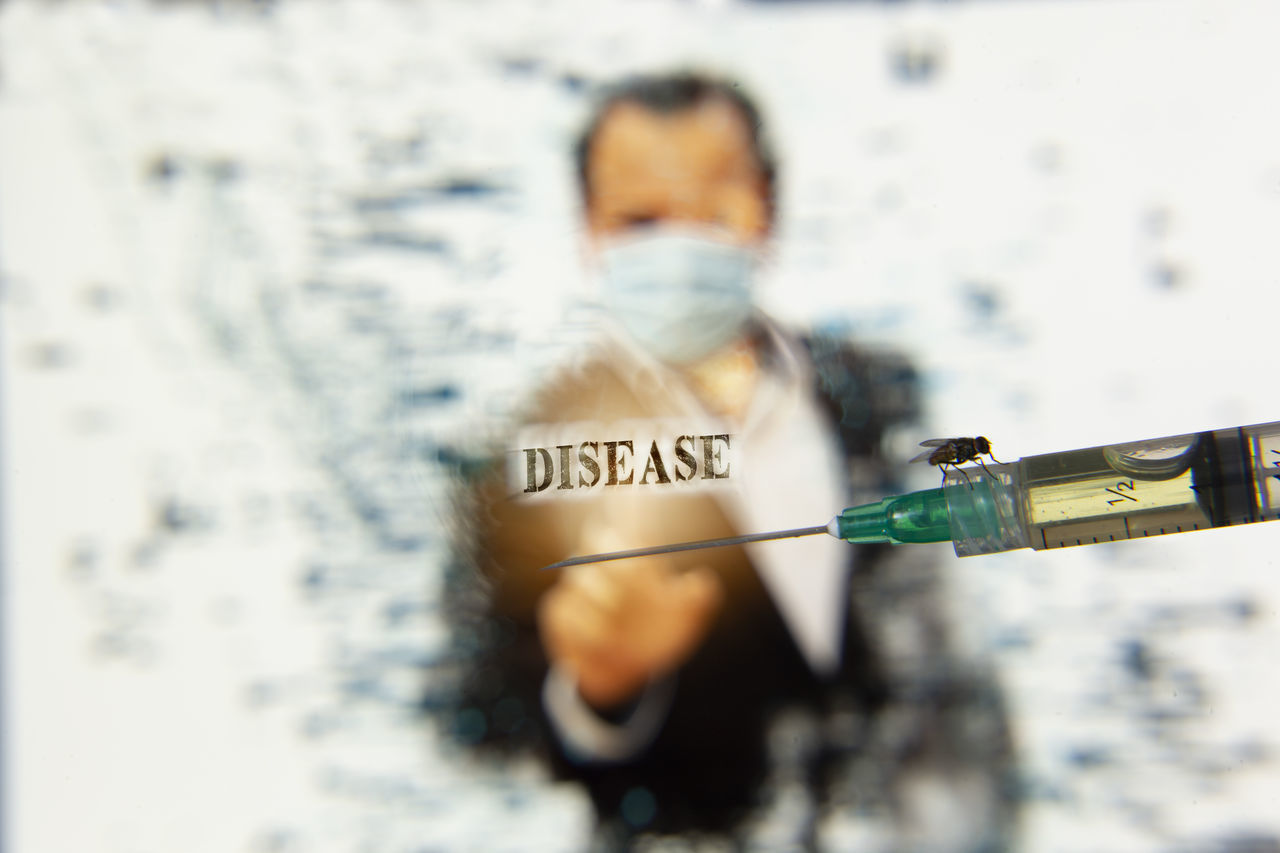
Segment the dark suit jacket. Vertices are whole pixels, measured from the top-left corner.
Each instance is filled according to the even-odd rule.
[[[677,674],[674,703],[655,742],[633,760],[617,765],[575,762],[562,751],[545,718],[539,693],[548,667],[536,633],[536,601],[556,578],[536,569],[567,556],[567,536],[590,519],[590,502],[529,504],[504,500],[501,471],[483,465],[462,478],[458,519],[464,519],[445,586],[445,602],[454,627],[454,688],[433,700],[460,741],[501,751],[531,749],[544,755],[558,774],[582,781],[595,804],[603,837],[624,840],[635,832],[729,831],[769,794],[766,779],[788,745],[768,742],[769,720],[781,710],[800,709],[817,723],[796,768],[809,788],[835,797],[843,808],[893,811],[895,781],[909,767],[976,766],[996,790],[1009,767],[1008,740],[998,694],[988,678],[951,659],[931,552],[882,546],[857,548],[858,569],[847,592],[849,607],[841,669],[832,678],[815,678],[741,547],[674,556],[690,565],[711,563],[726,591],[725,603],[702,646]],[[870,501],[897,489],[879,447],[886,428],[918,417],[916,374],[900,356],[858,351],[841,341],[813,337],[804,342],[814,365],[818,395],[857,487]],[[663,415],[661,401],[635,394],[609,363],[590,359],[548,384],[531,405],[530,423]],[[708,497],[667,500],[660,525],[672,541],[733,535],[737,532]],[[881,636],[884,619],[906,620],[923,640],[906,652],[887,647]],[[995,723],[978,734],[948,730],[975,706]],[[991,818],[993,839],[1003,835],[1003,806]],[[891,726],[880,723],[890,708],[896,709]]]

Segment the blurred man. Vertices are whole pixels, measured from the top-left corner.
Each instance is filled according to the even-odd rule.
[[[540,568],[567,556],[822,523],[854,496],[876,499],[894,487],[879,446],[887,428],[916,416],[914,374],[901,358],[857,351],[843,342],[792,336],[753,309],[754,279],[774,224],[776,170],[755,107],[734,85],[692,74],[630,80],[607,92],[577,148],[591,267],[611,324],[600,344],[533,394],[522,422],[593,433],[559,438],[561,453],[528,448],[528,494],[516,494],[498,464],[470,480],[466,492],[467,539],[447,590],[465,670],[457,732],[467,740],[543,751],[561,774],[583,781],[598,811],[600,846],[620,845],[640,834],[700,832],[812,845],[827,824],[857,812],[887,849],[989,850],[1007,843],[1008,740],[997,694],[980,672],[958,657],[948,636],[945,599],[926,550],[855,548],[826,536],[680,553],[541,572]],[[602,442],[617,424],[654,425],[655,441]],[[688,433],[671,445],[656,438],[669,423]]]

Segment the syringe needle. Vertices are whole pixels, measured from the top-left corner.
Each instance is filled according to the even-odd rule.
[[[754,534],[724,538],[680,543],[599,554],[572,557],[544,567],[542,571],[579,565],[673,552],[720,547],[759,541],[805,536],[831,532],[829,524],[811,527]]]

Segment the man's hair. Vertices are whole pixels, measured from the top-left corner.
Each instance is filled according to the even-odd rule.
[[[734,82],[696,72],[683,71],[669,74],[634,76],[606,88],[599,98],[590,118],[575,145],[574,154],[580,193],[584,206],[590,206],[589,158],[596,135],[613,108],[623,103],[632,103],[661,115],[669,115],[692,109],[710,101],[722,100],[737,111],[749,133],[750,144],[763,178],[768,210],[771,219],[774,213],[777,163],[764,132],[760,112],[751,98]]]

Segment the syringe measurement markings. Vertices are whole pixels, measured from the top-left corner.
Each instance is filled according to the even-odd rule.
[[[1123,500],[1129,500],[1137,502],[1138,498],[1122,493],[1126,488],[1131,491],[1136,489],[1133,479],[1128,481],[1118,481],[1115,488],[1108,488],[1104,491],[1117,495],[1119,497],[1107,501],[1108,505],[1113,505]]]

